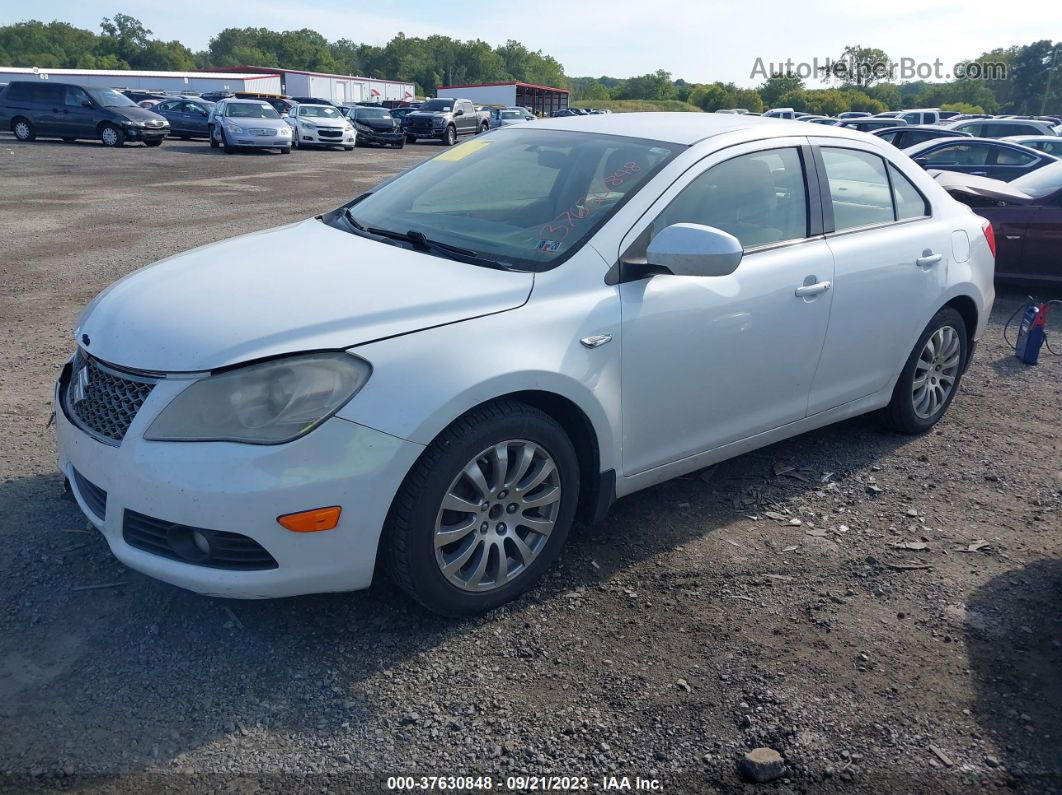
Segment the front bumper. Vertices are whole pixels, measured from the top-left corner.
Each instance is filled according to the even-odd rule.
[[[425,138],[431,138],[435,139],[443,137],[446,131],[446,125],[438,126],[429,129],[421,126],[415,127],[404,127],[403,130],[404,135],[418,139]]]
[[[279,135],[271,136],[262,136],[245,134],[236,134],[226,131],[226,136],[230,146],[253,148],[288,148],[292,146],[292,135],[283,136]]]
[[[296,131],[299,146],[352,146],[356,144],[358,135],[355,131],[335,130],[341,134],[337,136],[327,134],[328,130],[309,130],[301,127]]]
[[[357,142],[360,144],[374,144],[390,146],[401,144],[405,142],[405,135],[400,129],[393,132],[376,131],[358,130],[358,135]]]
[[[148,442],[142,434],[158,414],[190,382],[162,380],[155,387],[136,416],[120,446],[105,445],[72,424],[56,394],[56,419],[59,465],[87,519],[101,531],[116,558],[129,567],[160,580],[204,594],[235,598],[269,598],[311,593],[356,590],[371,584],[378,542],[394,493],[424,447],[334,416],[305,437],[283,445],[250,445],[220,442],[200,443]],[[267,570],[232,570],[174,560],[128,544],[123,534],[127,510],[170,523],[244,535],[261,545],[278,564]],[[276,522],[279,515],[331,505],[343,507],[338,527],[325,532],[293,533]],[[91,507],[99,505],[98,495],[81,488],[85,480],[107,493],[102,518]]]
[[[158,128],[147,128],[128,125],[123,127],[126,138],[131,141],[144,141],[163,140],[170,134],[170,126]]]

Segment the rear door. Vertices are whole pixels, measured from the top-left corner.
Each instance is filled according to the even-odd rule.
[[[455,124],[459,133],[472,133],[478,129],[478,120],[472,103],[468,101],[462,101],[457,103],[457,107],[463,111],[462,115],[456,118]]]
[[[53,136],[61,136],[65,134],[66,128],[62,121],[62,111],[65,111],[64,100],[64,86],[60,84],[50,84],[43,82],[35,84],[32,90],[32,121],[36,128],[38,135]]]
[[[951,248],[951,227],[933,217],[928,201],[899,169],[874,150],[861,148],[856,142],[816,139],[820,146],[816,149],[819,181],[823,188],[823,220],[826,240],[835,262],[835,284],[829,329],[809,399],[808,414],[813,414],[867,397],[891,387],[897,371],[940,302]]]
[[[994,155],[993,147],[990,143],[980,142],[965,142],[961,140],[945,143],[926,152],[918,154],[914,157],[915,162],[927,169],[933,168],[972,174],[979,176],[988,176],[989,165]]]
[[[1023,270],[1035,276],[1062,282],[1062,194],[1055,196],[1054,203],[1037,206],[1030,218],[1026,232],[1027,236],[1023,254]]]

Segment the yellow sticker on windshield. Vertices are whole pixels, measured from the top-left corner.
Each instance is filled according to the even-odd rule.
[[[491,141],[477,141],[473,140],[464,143],[437,156],[434,160],[441,161],[458,161],[490,145]]]

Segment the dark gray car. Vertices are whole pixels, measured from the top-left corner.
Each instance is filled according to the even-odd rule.
[[[192,100],[180,98],[171,98],[158,103],[151,110],[169,121],[171,133],[183,139],[194,137],[209,138],[210,134],[208,122],[215,103],[202,100]]]
[[[924,168],[959,172],[1008,182],[1049,164],[1058,162],[1058,158],[1023,146],[985,138],[964,137],[935,139],[902,150]]]

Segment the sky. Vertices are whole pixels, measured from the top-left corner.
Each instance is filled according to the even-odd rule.
[[[809,63],[837,56],[847,43],[883,48],[893,59],[911,59],[911,64],[942,62],[941,79],[950,74],[952,64],[992,49],[1048,38],[1062,40],[1062,4],[1056,0],[1031,0],[1021,4],[1021,13],[1002,13],[1000,0],[891,0],[871,4],[863,0],[803,0],[799,3],[764,0],[651,0],[534,0],[522,2],[487,0],[377,0],[367,3],[332,0],[263,0],[251,3],[220,3],[215,0],[139,0],[135,7],[116,8],[113,0],[47,0],[29,11],[24,3],[0,4],[0,25],[35,18],[46,22],[56,19],[97,31],[100,19],[119,11],[138,18],[161,40],[177,39],[194,50],[204,49],[212,35],[226,27],[265,27],[277,30],[312,28],[330,40],[343,39],[381,45],[401,30],[408,36],[440,34],[462,39],[482,39],[496,45],[512,38],[558,59],[569,76],[631,76],[662,69],[691,82],[733,81],[745,87],[761,83],[762,74],[753,74],[756,64]]]

